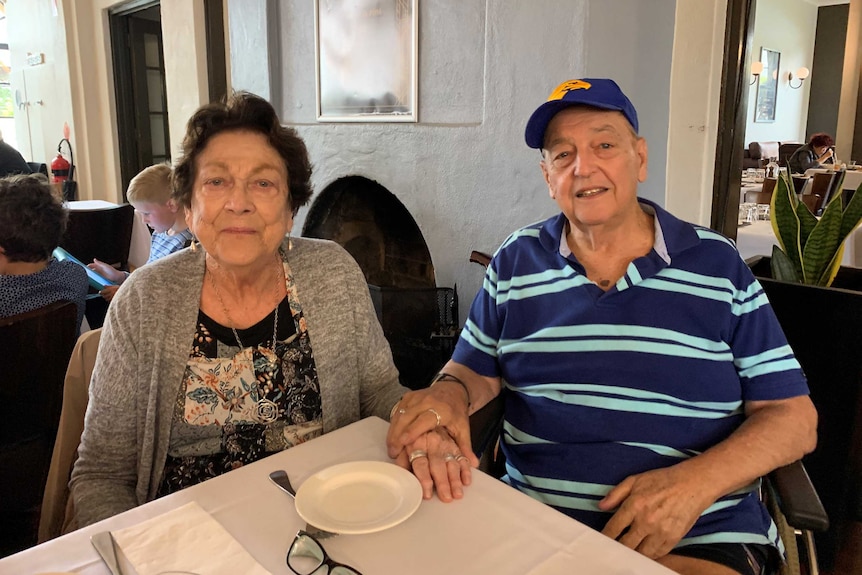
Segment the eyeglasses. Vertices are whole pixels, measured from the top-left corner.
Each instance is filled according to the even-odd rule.
[[[330,558],[319,541],[305,531],[299,530],[288,552],[286,560],[289,568],[297,575],[361,575],[361,573],[352,567],[336,562]]]

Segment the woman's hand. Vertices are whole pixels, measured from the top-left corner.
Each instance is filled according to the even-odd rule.
[[[464,389],[458,383],[442,381],[429,388],[405,394],[394,409],[387,438],[388,453],[391,458],[396,458],[406,450],[408,455],[413,444],[429,432],[442,428],[455,443],[458,451],[466,456],[470,465],[477,466],[478,460],[472,450],[469,428],[468,401]]]
[[[87,264],[87,267],[102,276],[118,284],[123,282],[126,276],[125,273],[97,259],[93,259],[93,263]]]
[[[99,293],[104,300],[108,302],[112,301],[113,298],[120,286],[114,286],[108,285],[99,292]]]
[[[430,499],[433,495],[435,486],[439,500],[445,502],[463,498],[463,487],[471,484],[471,460],[459,450],[458,446],[442,427],[426,433],[399,453],[395,463],[413,472],[422,485],[423,499]]]

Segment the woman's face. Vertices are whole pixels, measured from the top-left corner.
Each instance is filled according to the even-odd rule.
[[[226,268],[241,269],[267,265],[275,255],[280,244],[293,225],[292,211],[289,204],[288,175],[284,160],[260,133],[248,131],[228,131],[212,137],[196,160],[191,202],[186,215],[187,224],[211,257]]]

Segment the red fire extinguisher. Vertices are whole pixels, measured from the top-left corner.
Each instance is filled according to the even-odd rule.
[[[52,182],[57,183],[62,185],[63,196],[66,201],[75,200],[77,187],[74,177],[75,168],[71,144],[67,138],[63,138],[58,145],[58,155],[51,161]],[[68,147],[71,163],[65,159],[62,153],[62,146],[64,141]]]
[[[58,147],[58,154],[52,161],[50,165],[51,169],[53,183],[60,183],[64,182],[69,178],[71,165],[63,156]]]

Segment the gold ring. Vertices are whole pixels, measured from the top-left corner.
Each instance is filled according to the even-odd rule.
[[[456,456],[450,453],[447,453],[443,455],[443,461],[446,462],[454,461],[456,460]]]
[[[460,454],[454,459],[459,462],[464,461],[469,461],[469,458],[466,456],[462,454]]]
[[[440,415],[436,410],[432,408],[427,408],[429,409],[425,410],[433,414],[436,418],[436,423],[435,427],[439,427],[441,423],[442,420]]]
[[[419,449],[412,451],[409,456],[409,463],[413,463],[415,459],[426,457],[427,459],[427,452],[423,450]]]
[[[401,408],[397,410],[397,413],[401,415],[405,414],[407,411],[406,409],[402,408]]]

